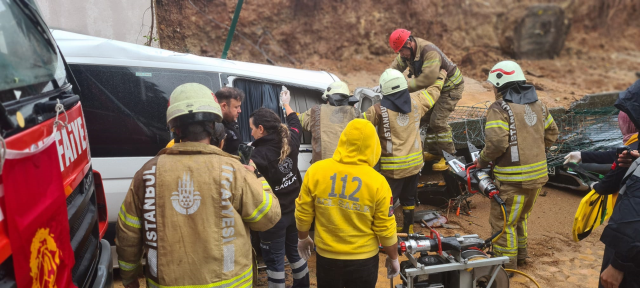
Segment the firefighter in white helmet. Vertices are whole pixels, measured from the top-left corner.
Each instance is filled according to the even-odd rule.
[[[167,110],[167,124],[180,141],[173,146],[162,150],[136,173],[120,210],[116,233],[116,243],[120,273],[124,286],[128,288],[139,286],[138,276],[142,266],[142,256],[146,255],[145,272],[147,287],[197,286],[218,287],[252,286],[252,259],[249,229],[263,231],[275,225],[280,218],[280,205],[266,181],[249,166],[243,166],[236,158],[220,150],[225,135],[220,107],[207,87],[196,83],[187,83],[177,87],[170,96],[170,104]]]
[[[332,157],[337,146],[341,133],[350,121],[357,118],[361,118],[361,115],[355,107],[349,105],[350,90],[346,82],[340,81],[336,81],[330,85],[322,96],[322,99],[328,104],[317,105],[298,116],[304,130],[312,134],[312,158],[311,163]]]
[[[413,223],[415,203],[415,198],[420,170],[423,166],[422,142],[420,136],[420,120],[433,106],[440,96],[440,92],[447,74],[446,70],[441,70],[435,82],[426,89],[417,94],[410,95],[406,79],[400,71],[393,69],[387,69],[381,76],[379,81],[381,92],[383,96],[381,102],[370,107],[364,114],[364,118],[372,122],[377,128],[382,148],[380,163],[381,174],[386,178],[391,188],[394,199],[399,199],[403,209],[403,224],[399,231],[407,233],[413,233]]]
[[[485,146],[476,162],[481,169],[485,167],[491,162],[495,163],[493,171],[500,196],[506,203],[506,226],[504,234],[493,243],[494,251],[498,256],[508,256],[511,261],[505,267],[513,269],[526,263],[527,251],[527,230],[528,218],[541,188],[548,181],[545,147],[550,147],[557,139],[558,129],[546,106],[538,99],[534,86],[526,84],[526,80],[520,66],[512,61],[501,61],[489,71],[488,82],[493,83],[496,100],[488,109],[485,127]],[[502,210],[496,202],[492,202],[490,218],[492,233],[498,233],[503,230],[504,222]]]

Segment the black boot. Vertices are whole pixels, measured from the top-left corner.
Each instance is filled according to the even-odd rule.
[[[410,209],[406,209],[409,207],[403,207],[403,226],[402,230],[404,233],[408,233],[410,234],[414,233],[413,225],[414,221],[414,208],[410,206]]]

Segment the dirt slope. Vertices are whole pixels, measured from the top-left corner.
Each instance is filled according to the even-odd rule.
[[[531,61],[519,61],[531,82],[537,86],[543,100],[552,106],[566,105],[588,93],[627,88],[637,78],[634,74],[640,65],[640,17],[640,2],[631,0],[549,1],[511,0],[453,0],[449,1],[419,0],[389,1],[355,0],[273,0],[269,1],[245,1],[237,30],[243,37],[235,36],[229,54],[230,59],[329,71],[348,81],[353,89],[359,86],[372,86],[394,57],[387,43],[388,35],[395,29],[401,27],[411,30],[414,35],[434,42],[459,66],[465,76],[484,82],[488,70],[496,63],[509,57],[500,51],[496,33],[501,17],[516,7],[536,3],[557,3],[565,8],[572,27],[560,56],[553,60]],[[230,24],[236,2],[232,0],[198,0],[176,1],[156,0],[160,43],[163,48],[207,56],[220,57],[228,29],[224,26]],[[471,91],[467,91],[470,103],[486,98]]]

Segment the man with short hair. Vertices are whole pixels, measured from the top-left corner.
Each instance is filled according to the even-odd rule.
[[[241,111],[241,104],[245,97],[245,93],[239,89],[231,87],[224,87],[215,93],[215,94],[221,109],[223,116],[222,124],[225,126],[226,132],[225,146],[223,147],[223,151],[233,155],[238,155],[238,147],[242,142],[238,125],[237,120]]]
[[[141,258],[146,257],[145,274],[147,287],[251,287],[253,278],[249,230],[264,231],[274,226],[282,216],[278,200],[273,194],[269,185],[254,167],[241,164],[236,157],[223,152],[219,147],[224,145],[224,133],[220,123],[222,116],[220,106],[214,101],[213,92],[203,85],[195,83],[187,83],[177,87],[170,96],[170,104],[167,110],[167,123],[179,143],[160,151],[157,156],[148,161],[136,173],[120,210],[116,231],[116,246],[123,285],[127,288],[139,288],[138,276],[143,267]]]

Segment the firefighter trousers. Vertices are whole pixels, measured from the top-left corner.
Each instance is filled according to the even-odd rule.
[[[541,189],[540,188],[528,189],[495,181],[500,192],[499,196],[503,199],[506,204],[506,212],[507,222],[504,233],[493,243],[493,249],[497,256],[509,256],[510,262],[504,267],[517,269],[517,259],[525,259],[527,256],[527,235],[528,218]],[[496,201],[491,201],[490,222],[493,235],[502,231],[504,224],[504,219],[500,205]]]
[[[428,127],[426,132],[425,145],[424,151],[434,155],[442,155],[443,150],[453,155],[455,153],[455,149],[452,137],[452,132],[451,128],[448,124],[448,119],[450,115],[454,110],[461,97],[464,90],[464,82],[461,82],[459,85],[448,91],[443,91],[431,110],[428,111],[423,120],[428,122]]]

